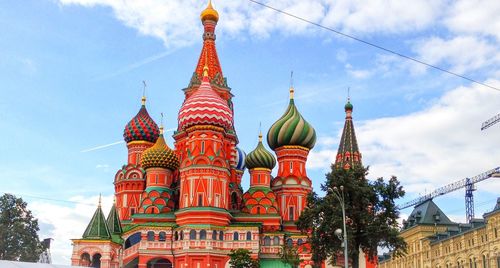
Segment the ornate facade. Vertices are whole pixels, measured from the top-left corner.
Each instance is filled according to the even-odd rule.
[[[178,113],[178,127],[173,136],[175,142],[173,148],[168,147],[163,136],[163,131],[148,114],[144,96],[139,112],[125,127],[124,136],[128,150],[128,161],[116,174],[114,182],[116,200],[106,221],[99,205],[82,238],[73,240],[72,264],[98,267],[191,267],[196,268],[207,267],[220,268],[229,267],[228,253],[233,249],[249,249],[253,258],[259,259],[262,267],[286,267],[279,259],[279,251],[284,244],[297,246],[302,261],[299,267],[311,267],[311,256],[306,236],[297,229],[295,223],[306,206],[306,197],[312,190],[312,180],[307,176],[306,164],[309,152],[314,147],[316,136],[314,128],[302,117],[295,104],[293,86],[290,90],[289,104],[284,114],[272,125],[267,134],[267,142],[275,155],[264,146],[262,134],[258,138],[257,147],[247,155],[237,147],[238,138],[234,127],[232,93],[223,74],[215,46],[215,29],[220,16],[210,3],[201,14],[201,20],[204,27],[202,51],[188,87],[184,89],[185,99]],[[349,144],[356,146],[356,152],[345,150],[339,153],[347,165],[362,160],[355,141]],[[242,175],[246,169],[250,174],[250,188],[244,192],[241,186]],[[277,177],[273,177],[270,172],[278,165]],[[354,134],[351,121],[349,135],[351,139]]]
[[[483,219],[474,219],[468,224],[463,224],[452,222],[439,208],[432,200],[426,202],[415,207],[408,220],[404,221],[401,235],[408,245],[407,254],[402,257],[393,257],[389,253],[379,257],[379,268],[500,268],[500,199],[498,199],[496,206],[491,212],[484,214]]]

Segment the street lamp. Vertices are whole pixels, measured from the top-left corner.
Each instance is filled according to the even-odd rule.
[[[339,202],[341,206],[342,210],[343,228],[343,241],[342,245],[344,248],[344,264],[345,268],[348,268],[348,244],[347,240],[346,223],[345,208],[344,187],[342,186],[341,185],[338,189],[336,186],[332,188],[328,188],[328,189]],[[337,228],[334,232],[334,233],[341,241],[342,239],[342,230],[338,229]]]

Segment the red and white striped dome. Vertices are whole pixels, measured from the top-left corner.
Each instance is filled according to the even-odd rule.
[[[180,109],[178,117],[179,129],[183,130],[195,125],[212,125],[224,128],[226,131],[232,129],[233,121],[232,112],[226,101],[219,96],[212,88],[208,79],[208,76],[204,76],[201,84],[198,90],[197,90],[189,97],[185,101]]]

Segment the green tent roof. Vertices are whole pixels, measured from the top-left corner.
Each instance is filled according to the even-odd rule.
[[[115,204],[114,203],[108,215],[107,219],[107,223],[109,230],[111,234],[122,234],[123,232],[121,225],[121,224],[116,208]]]
[[[83,239],[102,240],[107,240],[111,239],[111,235],[106,221],[104,216],[100,205],[99,205],[95,212],[84,233],[82,237]]]

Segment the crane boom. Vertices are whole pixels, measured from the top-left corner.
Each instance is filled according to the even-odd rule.
[[[489,119],[482,124],[481,129],[482,130],[486,129],[495,124],[499,122],[500,122],[500,114],[497,115]]]
[[[413,200],[405,203],[397,207],[400,209],[403,209],[421,204],[428,200],[432,199],[435,197],[446,194],[465,187],[468,185],[471,185],[492,177],[495,174],[500,174],[500,166],[475,176],[471,178],[466,178],[452,183],[441,187],[437,189],[430,193]]]

